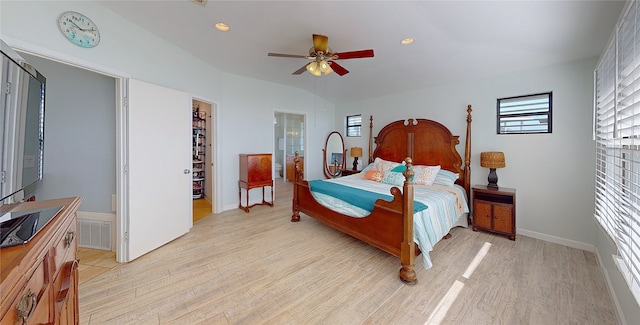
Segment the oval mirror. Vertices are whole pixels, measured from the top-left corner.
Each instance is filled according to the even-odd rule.
[[[346,149],[344,148],[344,144],[342,136],[338,131],[334,131],[329,134],[326,141],[325,148],[323,149],[324,155],[323,169],[326,178],[333,178],[341,176],[341,170],[345,168],[346,156]]]

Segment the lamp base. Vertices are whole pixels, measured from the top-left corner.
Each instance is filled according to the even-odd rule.
[[[354,171],[357,171],[358,161],[358,157],[354,157],[353,168]]]
[[[495,168],[490,168],[490,172],[488,176],[488,183],[487,188],[496,190],[499,188],[497,183],[498,181],[498,177]]]

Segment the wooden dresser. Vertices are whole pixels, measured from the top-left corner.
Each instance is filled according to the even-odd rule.
[[[39,210],[58,207],[63,207],[31,240],[24,244],[0,249],[0,293],[0,324],[78,324],[79,318],[78,299],[77,220],[76,212],[81,201],[79,197],[20,203],[12,212]]]
[[[265,205],[273,206],[273,186],[274,184],[272,168],[272,154],[268,153],[269,154],[240,154],[239,161],[239,208],[244,210],[248,213],[250,208],[256,205]],[[254,188],[262,188],[262,202],[251,205],[249,205],[249,191]],[[265,201],[264,187],[269,186],[271,190],[271,202]],[[244,187],[246,194],[246,204],[242,206],[242,190]]]

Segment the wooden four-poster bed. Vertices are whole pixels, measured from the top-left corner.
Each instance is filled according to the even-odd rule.
[[[460,143],[459,136],[454,136],[447,127],[435,121],[424,119],[412,119],[395,121],[383,127],[375,138],[376,149],[372,152],[372,137],[373,121],[370,117],[369,158],[370,164],[379,159],[392,162],[404,162],[402,191],[399,187],[390,187],[391,199],[377,199],[370,213],[366,216],[358,218],[335,211],[320,203],[314,196],[309,181],[303,179],[302,173],[298,168],[299,158],[295,159],[296,172],[294,185],[291,222],[300,221],[300,212],[310,216],[340,231],[381,249],[400,258],[401,266],[399,273],[400,279],[406,283],[413,283],[417,280],[414,268],[414,259],[420,251],[414,242],[414,191],[416,186],[412,180],[415,166],[437,166],[458,176],[454,183],[463,188],[466,196],[464,200],[467,209],[470,189],[471,115],[471,105],[467,105],[467,124],[465,144],[464,168],[461,167],[462,159],[455,146]],[[445,230],[444,237],[450,237],[449,230],[454,224]]]

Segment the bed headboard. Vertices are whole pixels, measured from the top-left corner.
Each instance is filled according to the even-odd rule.
[[[460,143],[459,136],[454,136],[448,128],[436,121],[425,119],[412,119],[395,121],[383,127],[375,138],[376,149],[371,153],[371,144],[372,140],[370,135],[370,149],[369,160],[370,164],[377,157],[390,161],[401,162],[407,157],[411,157],[413,165],[438,165],[442,168],[459,174],[458,184],[469,190],[470,170],[470,149],[471,105],[467,106],[467,135],[466,139],[464,167],[462,158],[456,149],[456,145]],[[370,128],[372,130],[372,117],[370,117]]]

